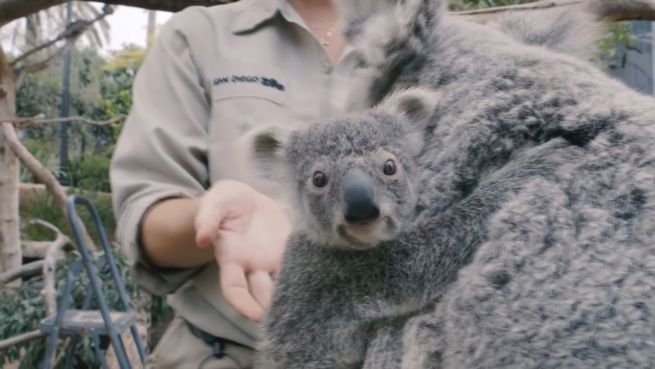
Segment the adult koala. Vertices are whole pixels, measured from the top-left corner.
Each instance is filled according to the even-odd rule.
[[[286,147],[298,163],[293,189],[302,195],[304,186],[314,183],[313,169],[299,164],[323,155],[328,163],[366,163],[366,160],[339,160],[352,154],[369,155],[392,139],[401,150],[390,150],[398,158],[415,150],[415,132],[402,127],[419,127],[424,146],[401,161],[420,184],[416,199],[418,219],[402,223],[401,230],[369,250],[331,251],[311,237],[292,237],[267,325],[269,335],[263,345],[263,368],[561,368],[655,367],[655,245],[654,197],[655,173],[655,104],[652,98],[633,92],[584,61],[542,48],[527,46],[502,33],[444,15],[442,3],[434,0],[351,1],[355,9],[349,35],[362,52],[362,74],[371,81],[364,90],[371,105],[384,101],[379,108],[331,123],[333,128],[310,130],[287,142],[260,135],[256,146],[272,153]],[[399,96],[391,93],[417,84],[437,89],[440,94],[424,115],[422,99],[401,100],[401,114],[387,108]],[[325,237],[309,226],[302,229],[307,235]],[[308,216],[314,208],[301,201]],[[337,184],[351,177],[344,171]]]
[[[480,244],[460,246],[475,249],[469,264],[462,268],[432,314],[414,319],[405,329],[402,366],[411,368],[655,368],[655,193],[655,100],[631,90],[588,63],[560,53],[521,44],[506,35],[446,14],[443,0],[411,0],[363,1],[345,2],[349,37],[362,53],[362,73],[370,82],[361,90],[371,106],[396,90],[410,86],[427,86],[438,89],[442,94],[425,138],[441,149],[439,157],[426,164],[426,188],[433,193],[423,205],[433,215],[443,214],[474,195],[484,180],[521,157],[517,152],[531,146],[542,147],[557,139],[583,151],[548,177],[536,180],[489,215]],[[388,360],[381,354],[380,367]]]

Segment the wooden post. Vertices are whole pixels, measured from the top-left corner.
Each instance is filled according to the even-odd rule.
[[[0,131],[0,273],[21,267],[22,261],[19,231],[19,173],[18,160],[15,154],[6,144],[4,136]],[[11,117],[15,116],[15,88],[13,71],[0,44],[0,116]]]

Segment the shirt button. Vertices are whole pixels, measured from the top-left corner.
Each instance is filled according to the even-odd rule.
[[[324,64],[323,62],[323,72],[327,74],[332,72],[333,68],[333,67],[329,62],[325,62]]]

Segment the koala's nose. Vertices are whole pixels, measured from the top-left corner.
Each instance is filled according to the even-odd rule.
[[[346,175],[343,182],[342,192],[343,196],[345,216],[345,220],[350,223],[358,223],[370,221],[377,219],[380,215],[380,211],[375,199],[375,185],[372,179],[361,170],[353,170]]]

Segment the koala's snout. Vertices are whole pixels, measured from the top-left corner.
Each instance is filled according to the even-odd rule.
[[[354,169],[345,176],[342,185],[342,191],[344,206],[344,218],[349,223],[366,223],[377,219],[380,215],[380,210],[375,198],[375,182],[365,173],[358,169]]]

